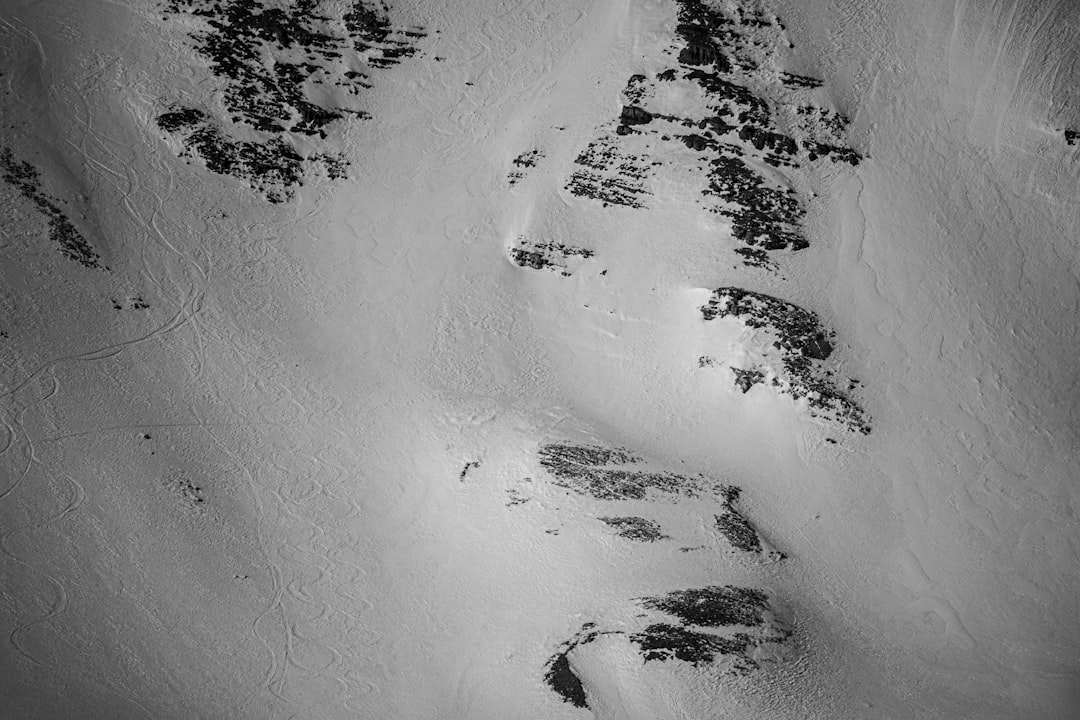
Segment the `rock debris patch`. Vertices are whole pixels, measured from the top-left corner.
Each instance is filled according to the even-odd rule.
[[[16,159],[10,148],[2,148],[0,152],[0,169],[4,181],[12,186],[26,199],[30,201],[47,220],[49,239],[59,246],[61,253],[67,258],[88,268],[105,269],[100,263],[100,256],[89,242],[69,219],[59,205],[60,201],[50,196],[43,190],[39,171],[28,162]]]
[[[784,173],[824,160],[856,166],[863,157],[844,143],[848,119],[825,105],[821,79],[777,68],[776,48],[782,44],[783,26],[772,14],[738,4],[723,8],[701,0],[678,0],[676,33],[667,54],[678,64],[653,74],[632,74],[623,92],[626,102],[614,124],[614,133],[605,132],[578,155],[575,169],[564,187],[573,195],[632,209],[647,208],[650,179],[662,163],[650,159],[677,143],[695,153],[693,174],[703,206],[728,220],[739,258],[745,265],[776,272],[769,253],[804,250],[810,243],[799,228],[806,211],[793,178]],[[704,98],[704,109],[690,115],[674,106],[668,98],[696,95]]]
[[[512,164],[515,168],[509,172],[507,178],[511,187],[517,184],[523,180],[527,170],[535,167],[540,160],[544,158],[544,154],[539,150],[534,149],[520,154],[512,160]]]
[[[711,487],[705,480],[651,468],[644,460],[622,449],[613,449],[590,445],[551,443],[541,447],[539,451],[540,463],[554,479],[554,484],[573,492],[600,500],[635,500],[654,499],[659,496],[699,497]]]
[[[645,662],[677,660],[697,666],[714,663],[721,659],[727,661],[726,671],[741,676],[757,670],[765,663],[787,659],[792,654],[791,639],[793,633],[789,623],[782,618],[783,612],[764,591],[728,585],[676,591],[663,596],[639,599],[642,607],[663,613],[674,619],[650,624],[641,631],[630,635],[630,640],[639,647]]]
[[[419,28],[396,28],[388,18],[386,5],[356,0],[344,7],[324,0],[298,0],[286,5],[265,0],[168,0],[163,7],[166,19],[180,20],[196,52],[208,63],[211,74],[223,84],[220,100],[226,114],[221,117],[188,104],[178,104],[157,118],[158,127],[181,144],[181,155],[201,160],[211,172],[243,180],[272,202],[285,202],[310,173],[320,169],[333,179],[343,177],[348,163],[340,154],[319,150],[319,141],[325,141],[333,124],[349,117],[364,119],[369,117],[356,98],[372,86],[372,74],[417,54],[416,42],[427,35]]]
[[[601,517],[600,520],[610,527],[616,530],[619,537],[640,542],[654,542],[671,538],[662,532],[660,525],[653,521],[644,518],[633,516],[625,517]]]
[[[569,639],[561,643],[546,665],[544,679],[547,685],[567,703],[585,709],[590,708],[585,674],[574,664],[575,651],[605,637],[621,639],[634,648],[644,663],[677,661],[696,667],[713,667],[721,674],[736,676],[751,674],[766,665],[789,661],[795,654],[790,612],[767,593],[757,589],[727,585],[673,591],[664,595],[639,598],[635,601],[636,611],[628,629],[604,630],[597,622],[587,622]]]
[[[759,556],[770,561],[775,561],[785,559],[785,555],[777,551],[763,539],[756,529],[738,510],[736,506],[742,490],[734,486],[726,486],[722,492],[724,502],[722,511],[715,515],[716,530],[737,550]]]
[[[725,287],[715,290],[701,312],[705,322],[723,318],[735,318],[748,328],[759,331],[767,338],[766,349],[755,359],[750,360],[754,365],[732,368],[735,374],[735,385],[745,393],[758,384],[767,384],[796,399],[805,399],[812,415],[837,422],[853,431],[867,434],[872,430],[866,413],[848,394],[837,387],[833,377],[836,373],[822,364],[833,354],[833,333],[823,328],[817,315],[786,301],[767,295],[733,287]]]
[[[535,270],[548,270],[556,272],[565,277],[571,276],[576,268],[580,267],[582,261],[592,258],[594,254],[591,250],[555,242],[533,242],[520,237],[516,244],[509,249],[509,255],[512,262],[519,267]]]

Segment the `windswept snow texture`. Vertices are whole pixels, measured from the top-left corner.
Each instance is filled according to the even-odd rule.
[[[272,202],[286,201],[309,173],[319,166],[333,179],[344,177],[346,162],[339,154],[319,152],[318,140],[326,140],[331,126],[347,117],[370,118],[356,98],[372,86],[372,74],[418,53],[414,43],[427,35],[423,30],[395,28],[387,18],[388,7],[364,0],[353,0],[342,13],[339,4],[321,0],[293,0],[286,4],[262,0],[166,0],[166,18],[179,21],[213,76],[223,83],[220,101],[226,114],[219,117],[208,108],[197,108],[181,103],[158,117],[158,127],[181,141],[184,155],[200,158],[210,171],[245,181]]]
[[[101,268],[100,257],[91,244],[71,222],[65,213],[58,205],[59,201],[45,193],[42,188],[40,174],[29,162],[17,160],[10,148],[1,148],[0,153],[0,168],[3,180],[14,187],[22,197],[31,202],[47,220],[49,238],[58,245],[64,256],[86,267],[93,268]]]
[[[728,317],[735,318],[747,327],[765,333],[776,353],[768,352],[757,358],[758,366],[734,368],[736,386],[745,392],[771,375],[771,385],[796,399],[806,399],[812,414],[835,421],[851,430],[866,434],[870,432],[869,420],[862,408],[836,386],[832,376],[836,373],[821,364],[833,354],[833,333],[824,329],[815,313],[774,297],[738,288],[724,287],[714,291],[706,305],[701,308],[703,318],[707,321]]]
[[[692,176],[707,209],[729,220],[732,235],[741,246],[736,251],[747,266],[776,270],[768,254],[779,250],[798,251],[810,245],[799,226],[805,214],[804,202],[791,177],[804,164],[827,159],[856,167],[862,155],[845,145],[846,117],[824,106],[820,80],[775,69],[775,57],[782,29],[778,20],[764,9],[737,4],[726,7],[695,0],[678,0],[678,23],[669,53],[676,64],[651,76],[640,74],[631,76],[623,92],[626,102],[612,132],[606,132],[577,155],[576,168],[565,187],[571,194],[637,210],[648,207],[649,182],[662,162],[652,159],[661,150],[681,145],[691,152]],[[687,105],[687,97],[697,97],[696,105]]]

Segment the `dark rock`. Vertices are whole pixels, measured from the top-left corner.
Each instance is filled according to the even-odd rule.
[[[819,157],[828,157],[834,162],[845,162],[853,166],[858,166],[862,159],[861,154],[851,148],[847,148],[825,143],[811,142],[805,144],[810,156],[811,161],[815,160]]]
[[[674,591],[663,596],[642,598],[638,601],[644,608],[660,611],[677,618],[684,624],[702,627],[742,626],[755,627],[764,624],[764,613],[768,608],[768,596],[760,590],[735,586],[710,586],[705,588]]]
[[[648,111],[636,106],[623,106],[620,116],[620,122],[624,125],[648,124],[652,121],[653,117]]]
[[[821,80],[808,76],[782,71],[780,74],[780,80],[785,86],[796,88],[815,88],[819,87],[823,84]]]
[[[662,532],[661,528],[657,523],[644,518],[630,516],[632,517],[601,517],[600,520],[611,527],[616,528],[620,537],[641,542],[654,542],[670,538]]]
[[[768,252],[760,248],[746,247],[734,249],[736,254],[742,257],[743,264],[749,267],[758,267],[774,273],[777,269],[777,265],[771,261]]]
[[[636,74],[631,76],[627,83],[627,85],[623,92],[624,95],[631,104],[635,104],[641,101],[648,89],[648,81],[646,76],[641,74]]]
[[[732,367],[731,369],[735,375],[735,385],[745,394],[755,385],[764,383],[764,374],[760,370],[752,369],[742,369]]]
[[[1080,137],[1080,130],[1066,129],[1064,132],[1065,139],[1068,145],[1076,145]]]
[[[44,192],[38,170],[28,162],[17,160],[10,148],[1,148],[0,153],[0,177],[15,188],[23,197],[31,202],[46,219],[49,239],[58,245],[62,254],[69,259],[89,268],[104,269],[99,261],[100,257],[89,242],[68,218],[59,205],[59,201]]]
[[[774,297],[733,287],[722,287],[714,292],[707,305],[701,308],[703,316],[707,321],[719,317],[736,316],[749,327],[770,329],[777,334],[776,347],[800,356],[821,360],[826,359],[831,353],[833,348],[829,339],[829,333],[823,329],[816,314]]]
[[[765,130],[749,125],[745,125],[740,129],[738,134],[740,138],[749,142],[758,150],[763,150],[767,148],[777,153],[788,155],[795,155],[798,151],[798,146],[795,140],[785,135]]]
[[[827,359],[833,352],[832,333],[822,327],[816,314],[774,297],[737,288],[725,287],[716,290],[701,311],[706,321],[719,317],[735,317],[749,327],[767,330],[775,336],[774,347],[779,350],[785,377],[773,380],[773,385],[795,398],[806,398],[813,414],[832,418],[852,429],[867,435],[871,430],[863,409],[834,384],[831,371],[823,370],[815,363]]]
[[[696,134],[688,134],[690,135],[681,136],[683,143],[689,148],[696,151],[704,151],[710,146],[710,142],[705,138]]]
[[[509,249],[511,260],[520,267],[538,270],[549,269],[560,272],[564,277],[573,274],[566,268],[565,259],[573,257],[579,257],[583,259],[588,259],[594,256],[593,251],[582,248],[551,242],[541,243],[527,241],[523,238],[519,238],[517,246]]]
[[[569,663],[568,651],[556,655],[549,663],[545,676],[545,681],[551,689],[562,697],[564,701],[580,708],[588,708],[587,697],[581,680],[572,670]]]
[[[731,66],[713,43],[697,40],[690,43],[679,52],[678,63],[691,66],[702,66],[717,65],[727,71]]]
[[[554,484],[582,495],[586,495],[602,500],[641,500],[660,494],[698,497],[704,489],[704,483],[700,480],[668,472],[643,468],[644,461],[624,450],[604,448],[599,446],[552,443],[540,447],[539,454],[541,464],[555,479]]]
[[[384,10],[365,0],[353,0],[338,18],[320,13],[321,4],[313,0],[296,0],[289,5],[263,0],[166,0],[165,9],[170,14],[188,16],[199,29],[189,33],[197,51],[208,61],[210,72],[224,84],[221,100],[231,122],[248,126],[248,132],[237,133],[224,121],[190,107],[164,113],[156,122],[166,133],[183,135],[188,154],[200,156],[210,171],[243,179],[275,203],[287,199],[309,170],[322,165],[331,177],[343,177],[344,159],[324,166],[321,155],[304,160],[293,135],[326,139],[329,126],[349,116],[364,119],[368,115],[359,108],[331,99],[341,95],[318,90],[318,85],[336,85],[355,95],[371,87],[370,74],[348,66],[366,64],[369,71],[389,67],[416,53],[413,41],[426,35],[419,30],[400,30],[392,26]]]

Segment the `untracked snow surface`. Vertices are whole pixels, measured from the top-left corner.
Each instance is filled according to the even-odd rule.
[[[0,720],[508,720],[959,720],[1080,718],[1080,65],[1080,4],[1058,0],[0,0]]]

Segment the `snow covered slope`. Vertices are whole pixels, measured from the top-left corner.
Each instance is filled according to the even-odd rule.
[[[0,4],[0,666],[0,718],[761,719],[1074,718],[1080,710],[1080,546],[1075,319],[1080,305],[1077,184],[1080,173],[1080,5],[1056,1],[637,0],[7,0]]]

